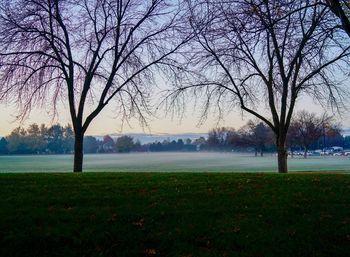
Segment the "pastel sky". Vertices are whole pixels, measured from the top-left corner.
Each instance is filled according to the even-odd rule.
[[[137,133],[141,132],[150,133],[181,133],[192,132],[205,133],[212,128],[217,126],[217,117],[214,115],[210,116],[205,123],[198,127],[198,123],[200,114],[199,112],[187,110],[184,117],[181,121],[177,116],[173,119],[170,117],[163,117],[162,113],[159,113],[159,118],[151,118],[149,123],[150,127],[143,129],[134,119],[129,123],[132,126],[124,125],[122,129],[122,122],[114,115],[112,106],[100,114],[93,122],[87,132],[88,135],[103,135],[111,133]],[[32,123],[44,123],[48,125],[53,124],[58,122],[64,125],[70,123],[69,112],[67,108],[62,105],[59,110],[59,116],[54,118],[44,110],[34,110],[28,119],[21,123],[15,119],[16,111],[15,106],[11,105],[0,104],[0,136],[7,136],[15,127],[22,126],[26,126]],[[219,125],[237,128],[243,125],[246,121],[252,117],[246,114],[242,114],[239,110],[226,114],[223,121]],[[320,113],[324,111],[320,106],[312,102],[312,100],[307,98],[301,98],[297,104],[297,110],[305,109],[312,112]],[[350,127],[350,111],[342,113],[342,116],[336,116],[338,120],[342,122],[344,128]]]

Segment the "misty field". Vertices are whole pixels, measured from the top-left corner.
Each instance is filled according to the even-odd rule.
[[[207,153],[142,153],[120,154],[97,154],[85,155],[84,170],[97,172],[277,172],[277,161],[276,156],[269,154],[263,157],[255,157],[250,154],[226,153]],[[73,163],[73,155],[38,155],[36,156],[0,156],[0,172],[71,172]],[[345,157],[341,156],[337,157],[329,156],[331,157],[310,157],[306,159],[301,158],[289,159],[289,165],[290,171],[327,171],[350,172],[350,157]]]

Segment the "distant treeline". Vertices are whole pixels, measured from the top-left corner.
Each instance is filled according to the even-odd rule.
[[[251,121],[250,122],[238,130],[231,128],[219,128],[211,130],[208,135],[208,138],[201,147],[201,150],[218,151],[247,151],[254,152],[256,156],[259,155],[263,156],[264,153],[271,153],[276,152],[276,148],[274,135],[269,127],[260,122],[261,123],[255,123]],[[344,137],[339,130],[334,129],[320,133],[316,136],[313,134],[309,134],[306,130],[302,130],[303,133],[295,131],[294,126],[288,134],[287,143],[288,149],[291,151],[299,150],[306,151],[310,150],[323,149],[334,146],[339,146],[345,148],[350,148],[350,137],[348,136]]]
[[[68,154],[73,153],[74,145],[74,133],[71,125],[63,126],[58,124],[48,127],[44,125],[31,124],[27,129],[19,127],[15,129],[7,136],[0,139],[0,154]],[[120,137],[115,141],[108,135],[103,137],[103,141],[91,136],[86,136],[84,139],[84,153],[100,153],[119,152],[142,151],[140,142],[134,142],[133,138],[126,136]]]
[[[36,124],[31,124],[27,129],[19,127],[15,129],[6,137],[0,140],[0,153],[3,154],[58,154],[71,153],[74,146],[74,135],[72,127],[69,125],[65,127],[58,125],[54,125],[50,127],[47,127],[43,124],[40,126]]]
[[[288,149],[292,152],[296,150],[303,150],[305,158],[308,150],[325,149],[329,147],[337,146],[345,148],[350,148],[350,136],[344,137],[341,133],[341,125],[333,121],[333,117],[325,114],[318,116],[316,114],[305,111],[301,111],[296,113],[292,120],[288,131],[286,141]],[[239,129],[229,128],[219,128],[211,130],[208,135],[208,138],[202,148],[207,150],[250,151],[254,151],[256,155],[260,154],[262,156],[264,152],[276,152],[275,136],[271,128],[260,121],[251,121],[251,120]]]
[[[44,125],[31,124],[27,129],[20,127],[15,129],[7,136],[0,139],[0,154],[69,154],[74,152],[74,133],[71,125],[63,126],[59,124],[48,127]],[[191,144],[191,140],[187,139],[185,143],[182,139],[175,141],[165,141],[161,143],[157,142],[143,145],[139,141],[135,141],[132,137],[126,135],[113,139],[110,135],[105,135],[102,140],[92,136],[86,136],[84,139],[84,153],[116,153],[139,152],[152,151],[156,152],[161,151],[196,151],[196,146]]]
[[[116,153],[139,152],[198,151],[246,151],[255,152],[255,155],[263,155],[264,152],[276,152],[274,133],[270,128],[263,123],[258,121],[250,121],[238,130],[231,128],[218,128],[210,130],[207,138],[201,137],[194,140],[189,139],[167,140],[142,145],[140,141],[135,141],[133,137],[125,135],[114,139],[108,134],[101,139],[91,136],[84,137],[84,153]],[[74,135],[72,127],[68,125],[64,127],[58,124],[48,127],[43,124],[42,125],[32,124],[27,129],[19,127],[15,129],[7,136],[0,139],[0,154],[68,154],[73,153],[74,145]],[[305,112],[300,112],[293,121],[290,127],[287,141],[289,150],[302,149],[306,152],[307,150],[322,149],[332,146],[338,146],[346,148],[350,148],[350,136],[344,137],[341,133],[340,126],[330,122],[323,117],[322,119],[314,114],[310,114]]]

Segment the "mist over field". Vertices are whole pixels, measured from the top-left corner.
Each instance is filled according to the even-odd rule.
[[[253,157],[252,154],[240,153],[194,152],[196,153],[140,153],[118,154],[89,154],[85,155],[84,170],[90,172],[161,172],[277,172],[276,155],[268,154],[264,157]],[[0,156],[0,172],[26,173],[27,172],[70,172],[73,155],[38,155],[36,156]],[[289,159],[290,171],[334,171],[349,172],[350,162],[350,158],[343,156],[328,156],[326,157],[310,157],[307,159],[299,158]]]
[[[125,135],[133,137],[135,141],[139,141],[143,144],[145,144],[157,142],[162,142],[165,140],[170,141],[174,140],[176,141],[180,139],[184,140],[188,139],[195,140],[201,137],[206,138],[208,138],[208,133],[194,133],[188,132],[190,133],[179,133],[175,134],[169,133],[158,133],[154,134],[138,133],[125,133],[121,134],[115,133],[109,135],[113,138],[117,138]],[[97,136],[95,137],[101,140],[102,140],[104,136]]]

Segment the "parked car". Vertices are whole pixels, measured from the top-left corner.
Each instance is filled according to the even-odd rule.
[[[332,155],[334,156],[344,156],[344,152],[337,152]]]
[[[304,153],[301,151],[294,151],[293,154],[295,156],[302,156]]]
[[[317,154],[313,151],[307,151],[307,156],[314,156],[319,155]]]

